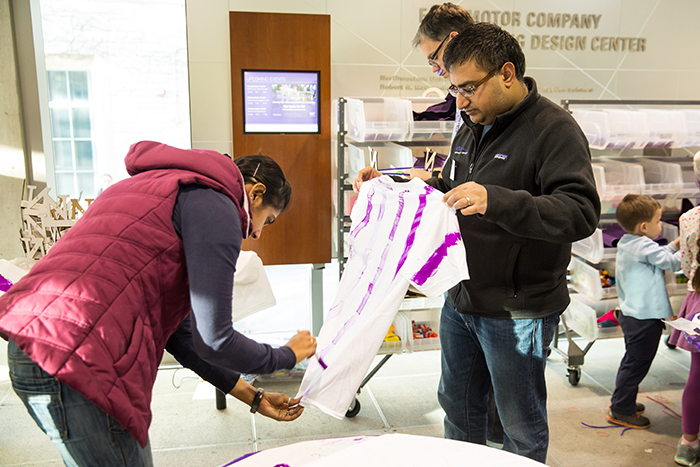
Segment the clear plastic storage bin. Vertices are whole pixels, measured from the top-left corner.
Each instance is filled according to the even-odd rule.
[[[394,328],[393,333],[399,337],[400,341],[383,341],[377,354],[387,354],[402,353],[405,351],[410,351],[411,335],[411,321],[407,312],[398,311],[393,323]]]
[[[578,300],[575,296],[571,296],[571,302],[564,312],[564,316],[567,326],[589,342],[595,341],[598,337],[598,331],[596,311],[592,308]]]
[[[609,138],[609,129],[608,116],[605,112],[596,110],[585,110],[573,109],[572,114],[588,140],[590,148],[602,150],[608,148]]]
[[[640,194],[644,192],[645,184],[643,167],[641,165],[611,160],[602,160],[592,165],[598,192],[602,201],[619,201],[627,194],[631,193]]]
[[[609,138],[608,147],[617,148],[644,148],[647,144],[649,140],[649,130],[646,113],[636,110],[606,109],[603,111],[608,114],[609,132]]]
[[[681,111],[684,115],[685,125],[685,139],[682,144],[682,147],[696,147],[700,146],[700,109],[686,109]]]
[[[443,120],[441,121],[411,121],[409,135],[407,140],[427,140],[432,138],[436,135],[439,135],[442,139],[446,135],[450,138],[453,132],[455,124],[454,120],[447,121]]]
[[[600,274],[599,270],[587,264],[582,260],[572,257],[569,267],[571,274],[571,280],[570,285],[579,293],[595,301],[599,301],[605,299],[617,297],[617,291],[615,286],[602,288]]]
[[[649,132],[649,139],[647,143],[647,147],[683,147],[687,134],[686,133],[685,115],[682,111],[669,109],[644,109],[639,111],[646,114]]]
[[[603,245],[602,230],[597,227],[595,231],[590,237],[577,241],[572,244],[572,253],[592,263],[598,264],[603,258],[604,250]]]
[[[408,137],[412,120],[411,104],[408,100],[397,98],[371,98],[363,99],[347,98],[346,110],[346,125],[348,138],[359,142],[370,141],[404,141]]]
[[[643,167],[644,187],[644,193],[658,199],[677,197],[683,188],[683,181],[680,164],[670,163],[641,157],[635,157],[635,164],[639,164]]]
[[[692,165],[692,159],[688,164],[684,164],[681,166],[682,186],[680,191],[678,195],[679,198],[686,198],[691,199],[700,198],[700,190],[696,184],[695,179],[694,171]]]

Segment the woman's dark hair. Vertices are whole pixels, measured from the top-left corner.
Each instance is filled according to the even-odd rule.
[[[525,57],[519,43],[510,33],[491,23],[480,22],[470,25],[451,40],[445,49],[443,60],[445,68],[448,72],[455,66],[461,65],[472,59],[478,67],[487,72],[498,69],[508,62],[513,63],[517,80],[523,81],[525,70]]]
[[[433,5],[421,21],[419,28],[412,41],[412,46],[419,47],[422,40],[427,39],[440,42],[452,32],[460,32],[474,22],[470,14],[462,7],[449,2],[447,3]]]
[[[691,284],[693,289],[696,293],[700,293],[700,236],[698,236],[697,244],[699,248],[699,250],[696,256],[696,261],[698,262],[698,266],[695,271]]]
[[[252,184],[261,183],[266,186],[266,191],[263,196],[263,205],[273,207],[281,212],[285,211],[291,200],[291,186],[279,165],[271,158],[261,154],[238,157],[233,160],[243,176],[245,184]]]

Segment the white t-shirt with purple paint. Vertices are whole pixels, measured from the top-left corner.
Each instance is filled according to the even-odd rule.
[[[406,183],[395,182],[386,175],[363,184],[351,214],[352,226],[349,236],[350,252],[333,305],[328,312],[319,335],[316,355],[311,357],[297,396],[304,395],[300,405],[318,409],[339,419],[343,418],[400,307],[410,283],[428,297],[438,297],[450,288],[469,277],[464,246],[461,237],[455,211],[442,202],[443,194],[416,178]]]

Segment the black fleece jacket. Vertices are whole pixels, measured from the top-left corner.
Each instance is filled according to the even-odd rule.
[[[566,274],[571,252],[571,242],[590,236],[598,224],[600,213],[600,203],[592,171],[588,142],[572,116],[562,108],[538,94],[535,80],[526,76],[525,81],[529,91],[525,99],[512,109],[496,118],[490,130],[481,138],[483,126],[472,123],[468,116],[463,115],[464,124],[454,138],[450,155],[442,171],[442,178],[431,178],[427,183],[445,192],[468,181],[473,181],[484,186],[488,192],[487,209],[484,215],[458,216],[461,231],[464,242],[471,279],[460,283],[448,293],[454,308],[463,313],[499,319],[534,319],[561,313],[569,303]]]

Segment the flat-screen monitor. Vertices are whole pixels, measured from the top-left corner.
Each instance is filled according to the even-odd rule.
[[[244,133],[265,133],[272,134],[301,133],[311,134],[320,132],[319,71],[263,70],[242,70],[244,114]]]

